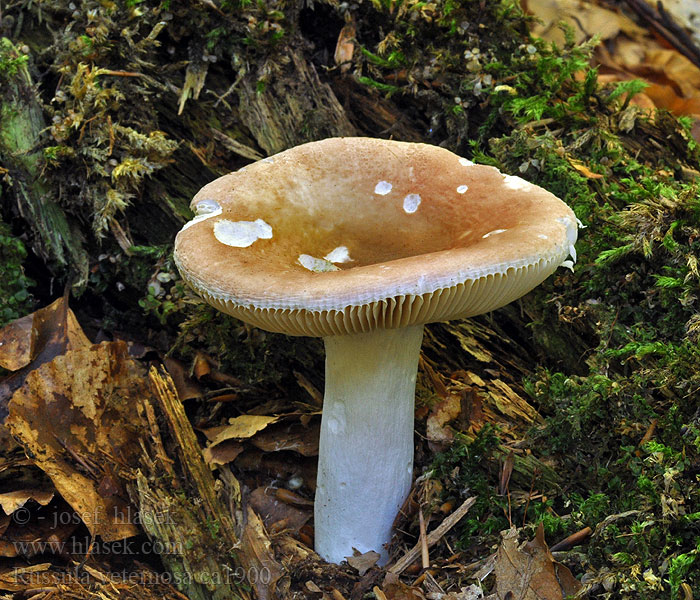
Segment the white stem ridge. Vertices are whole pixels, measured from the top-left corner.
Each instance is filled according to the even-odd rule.
[[[423,325],[397,329],[379,330],[369,333],[325,338],[326,356],[326,374],[324,404],[321,428],[315,511],[315,544],[317,553],[327,561],[337,563],[353,555],[353,547],[361,553],[373,550],[381,554],[380,565],[389,559],[384,545],[390,541],[393,522],[410,489],[412,479],[414,406],[416,377],[423,332]]]

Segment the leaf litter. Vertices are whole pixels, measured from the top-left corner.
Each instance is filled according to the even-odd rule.
[[[136,477],[134,467],[143,462],[144,436],[148,436],[161,459],[173,464],[152,418],[145,425],[143,408],[156,400],[144,366],[130,356],[127,343],[119,341],[91,345],[62,299],[53,305],[0,331],[0,340],[5,340],[17,355],[5,363],[19,370],[29,367],[9,403],[6,426],[30,457],[30,463],[47,476],[51,486],[32,489],[20,486],[0,496],[7,526],[0,538],[0,554],[10,557],[22,554],[16,551],[27,540],[59,543],[41,548],[61,548],[83,526],[94,540],[117,541],[145,534],[142,525],[129,517],[134,496],[128,492]],[[204,428],[199,450],[203,461],[225,474],[231,464],[245,476],[253,491],[245,492],[249,524],[242,532],[241,543],[246,552],[262,557],[276,550],[286,556],[287,569],[303,569],[313,554],[312,503],[308,496],[315,488],[315,458],[318,452],[318,410],[314,402],[307,412],[296,410],[274,415],[245,414],[230,418],[226,424]],[[502,394],[517,405],[523,399],[503,378],[503,372],[495,369],[488,380],[468,371],[456,371],[449,377],[434,370],[424,358],[423,368],[431,387],[443,397],[428,410],[428,439],[438,446],[450,441],[458,431],[480,426],[493,415],[481,403],[510,412],[513,407],[497,399]],[[355,585],[389,599],[425,597],[421,589],[393,578],[376,587],[378,571],[372,555],[352,558],[351,571],[342,571],[336,584],[321,594]],[[69,527],[49,528],[35,517],[42,508],[73,515]],[[468,505],[434,528],[429,547],[439,542],[468,510]],[[28,505],[34,520],[21,526],[11,520],[11,515]],[[179,389],[194,389],[185,369],[179,369]],[[42,583],[53,581],[55,565],[40,569]],[[0,572],[0,587],[14,590],[14,584]],[[147,528],[149,536],[158,535],[157,529]],[[527,408],[523,414],[535,415]]]

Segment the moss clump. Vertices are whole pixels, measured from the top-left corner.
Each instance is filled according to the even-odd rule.
[[[26,276],[24,272],[23,264],[27,256],[27,252],[21,240],[12,235],[9,226],[4,223],[0,222],[0,297],[2,301],[0,305],[0,327],[11,321],[31,312],[33,305],[33,299],[29,289],[36,283]]]
[[[478,499],[468,514],[460,524],[458,535],[460,548],[466,548],[476,542],[494,542],[500,531],[508,528],[507,498],[497,495],[498,475],[497,462],[492,459],[499,446],[500,440],[496,430],[487,424],[471,442],[459,436],[449,449],[438,454],[430,467],[431,477],[439,481],[445,491],[442,497],[442,501],[455,500],[461,501],[473,495]]]

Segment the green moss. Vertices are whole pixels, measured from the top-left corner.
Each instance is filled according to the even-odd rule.
[[[24,274],[23,264],[27,256],[27,252],[22,241],[12,235],[9,227],[0,221],[0,299],[0,327],[30,312],[33,307],[33,299],[30,290],[36,283]]]
[[[485,426],[471,442],[459,436],[448,450],[437,455],[431,466],[431,476],[441,482],[446,491],[442,500],[454,499],[456,493],[460,496],[456,499],[462,500],[470,496],[476,496],[476,502],[459,526],[459,544],[463,549],[475,542],[475,538],[481,542],[485,540],[492,543],[497,539],[499,531],[508,528],[507,509],[507,498],[496,495],[498,471],[493,467],[498,463],[493,459],[500,441],[496,431],[490,426]]]
[[[16,77],[19,71],[26,68],[29,57],[13,44],[8,38],[2,37],[0,40],[0,77],[10,80]]]

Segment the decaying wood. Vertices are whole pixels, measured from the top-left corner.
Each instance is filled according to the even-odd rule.
[[[88,258],[77,229],[72,226],[57,202],[54,190],[43,175],[43,160],[40,143],[46,129],[43,110],[27,67],[23,63],[12,76],[5,70],[0,78],[0,95],[2,99],[0,110],[0,172],[11,183],[16,209],[20,216],[33,225],[31,242],[36,253],[50,265],[57,265],[61,271],[73,272],[73,286],[80,289],[87,283],[88,271]],[[15,52],[5,47],[1,52]]]
[[[202,457],[201,449],[171,379],[165,372],[152,368],[149,377],[170,437],[176,441],[179,466],[183,471],[178,487],[173,480],[161,481],[160,473],[173,473],[172,467],[163,464],[163,441],[156,438],[143,462],[148,473],[141,473],[134,491],[144,527],[153,540],[157,540],[164,551],[161,556],[173,576],[174,583],[192,599],[247,598],[245,588],[251,586],[257,599],[266,600],[276,597],[277,582],[282,578],[282,569],[275,559],[262,524],[250,508],[242,506],[238,482],[231,476],[227,478],[226,494],[230,506],[218,495],[213,476]],[[151,428],[152,435],[159,433]]]
[[[247,77],[241,81],[239,93],[240,105],[240,117],[259,145],[271,155],[301,143],[325,137],[356,135],[356,130],[350,123],[342,107],[329,85],[321,82],[313,65],[306,60],[298,50],[291,48],[288,63],[284,68],[284,73],[280,74],[263,90],[259,89],[256,77]]]

